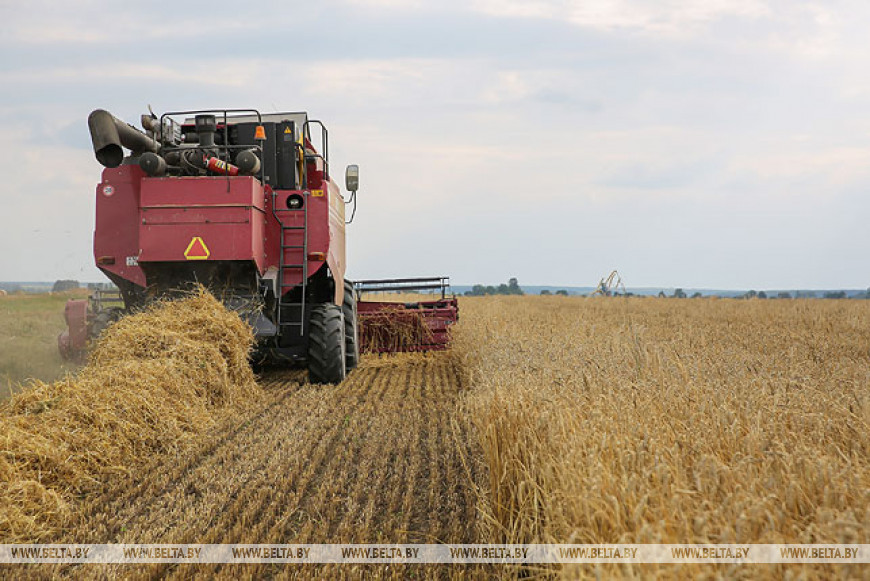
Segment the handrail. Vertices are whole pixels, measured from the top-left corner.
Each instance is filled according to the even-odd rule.
[[[305,121],[302,128],[303,136],[308,134],[310,142],[310,133],[309,126],[312,124],[318,124],[321,128],[321,139],[323,148],[323,152],[319,155],[313,157],[321,157],[324,162],[324,178],[328,180],[329,178],[329,164],[328,141],[328,131],[323,123],[320,120],[310,119]]]
[[[445,298],[448,290],[450,286],[449,277],[422,277],[420,278],[384,279],[359,280],[354,282],[354,288],[357,293],[397,292],[407,291],[430,290],[440,290],[442,298]]]

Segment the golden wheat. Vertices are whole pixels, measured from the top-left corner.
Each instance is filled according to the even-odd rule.
[[[127,318],[110,330],[81,376],[20,395],[2,410],[0,471],[0,536],[6,539],[53,539],[60,521],[71,525],[61,539],[78,542],[445,542],[696,543],[867,542],[870,530],[870,395],[870,304],[856,301],[757,301],[496,297],[463,299],[452,353],[368,358],[341,386],[303,386],[298,373],[267,378],[264,392],[255,387],[246,362],[251,333],[209,296],[192,305],[172,304],[159,320]],[[813,577],[861,575],[861,571],[837,566],[589,566],[563,568],[562,575]],[[321,567],[279,570],[215,566],[196,571],[221,577],[260,574],[279,576],[358,575],[431,577],[492,574],[492,569]],[[152,565],[116,571],[134,575],[191,574],[191,570]],[[89,494],[69,521],[69,501],[82,493]],[[137,478],[111,478],[137,467]],[[170,460],[154,452],[176,449]]]
[[[480,437],[489,469],[486,541],[520,542],[749,543],[867,542],[870,537],[870,352],[870,303],[854,301],[757,301],[508,297],[462,300],[463,317],[455,333],[455,352],[463,361],[470,391],[464,405]],[[593,574],[594,567],[565,570],[570,574]]]

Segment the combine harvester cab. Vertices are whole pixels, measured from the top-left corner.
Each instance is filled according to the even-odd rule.
[[[448,297],[449,277],[430,278],[411,278],[355,281],[354,288],[357,294],[360,329],[360,341],[363,351],[373,353],[420,352],[446,349],[450,340],[449,327],[458,320],[458,303],[455,296]],[[362,300],[366,294],[399,293],[404,295],[422,292],[439,292],[441,298],[408,302],[395,302]]]
[[[374,334],[372,351],[435,349],[447,344],[446,325],[456,318],[456,304],[442,292],[442,300],[399,308],[364,304],[358,308],[353,283],[346,279],[345,205],[355,204],[360,175],[356,165],[346,167],[344,197],[331,175],[327,128],[303,112],[262,114],[254,109],[193,110],[141,115],[142,131],[99,108],[87,118],[95,156],[105,168],[96,189],[94,256],[96,265],[118,289],[121,301],[109,308],[98,294],[89,301],[72,301],[65,310],[69,329],[57,339],[64,357],[81,357],[88,345],[110,322],[159,298],[174,296],[200,283],[251,324],[257,339],[253,360],[262,363],[307,366],[312,383],[339,383],[358,363],[362,345],[359,338],[359,317],[382,321],[392,319],[398,330]],[[402,332],[417,320],[422,320],[416,346]]]

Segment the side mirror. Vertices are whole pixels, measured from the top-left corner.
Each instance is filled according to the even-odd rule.
[[[359,169],[358,165],[348,165],[346,169],[346,190],[350,192],[355,192],[358,190],[359,182]]]

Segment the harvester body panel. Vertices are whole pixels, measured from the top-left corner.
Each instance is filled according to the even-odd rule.
[[[140,263],[202,260],[221,261],[253,261],[261,274],[267,269],[265,229],[266,215],[264,187],[254,178],[245,176],[228,178],[195,178],[191,177],[169,178],[143,178],[139,214]]]
[[[113,281],[124,280],[140,287],[146,287],[145,274],[138,265],[138,258],[140,250],[138,220],[141,181],[145,174],[137,165],[123,165],[116,168],[103,169],[102,180],[96,189],[96,215],[94,237],[94,255],[97,266],[107,274]]]

